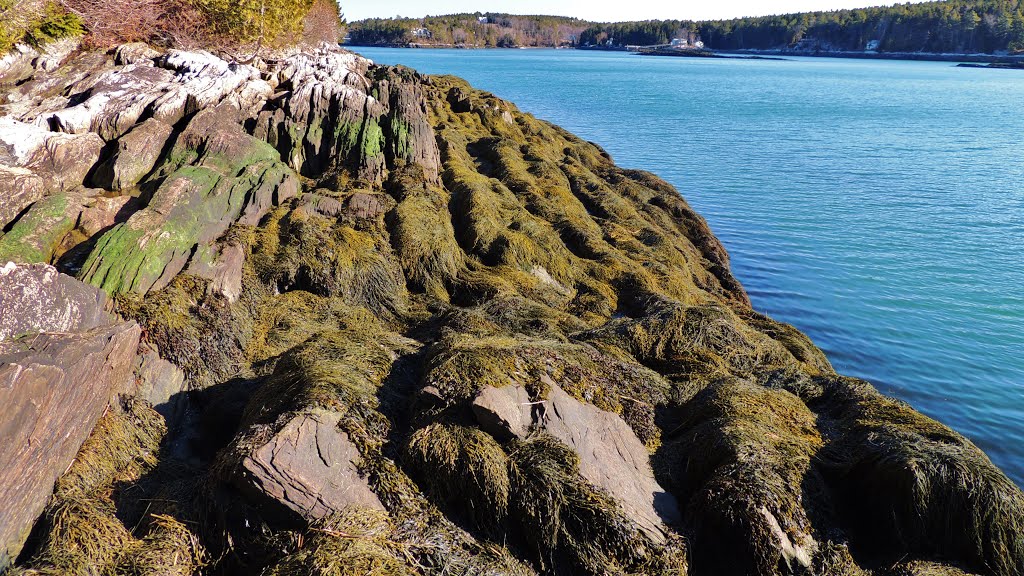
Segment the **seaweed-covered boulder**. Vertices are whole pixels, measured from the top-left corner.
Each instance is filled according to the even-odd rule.
[[[3,325],[0,341],[0,402],[5,408],[0,428],[0,503],[0,568],[17,556],[37,516],[43,509],[58,477],[67,469],[115,392],[125,392],[130,381],[141,331],[135,322],[118,322],[103,310],[106,299],[100,292],[46,266],[18,267],[9,264],[0,270],[0,321]],[[10,337],[33,331],[34,335],[14,340]]]
[[[242,461],[235,482],[238,487],[259,499],[268,500],[297,514],[307,521],[315,521],[351,508],[384,510],[376,495],[368,486],[358,469],[359,453],[345,432],[339,428],[340,415],[323,410],[296,416],[268,438],[251,438],[245,442],[254,446]]]
[[[815,477],[810,463],[822,444],[813,413],[793,394],[733,380],[715,383],[699,393],[680,409],[685,414],[662,450],[673,456],[669,471],[674,491],[681,498],[693,542],[693,568],[711,574],[784,574],[812,570],[814,557],[818,550],[817,533],[806,510],[814,503],[805,501],[804,486]]]
[[[854,543],[893,559],[907,552],[923,556],[938,555],[955,558],[962,567],[972,571],[1017,576],[1024,574],[1024,493],[971,442],[943,425],[915,411],[902,402],[884,396],[866,382],[850,378],[830,378],[822,383],[822,395],[809,405],[819,408],[821,415],[831,421],[829,441],[821,452],[822,470],[836,496],[836,508]]]
[[[665,522],[675,523],[681,519],[675,498],[658,485],[651,468],[649,452],[626,423],[617,415],[583,403],[568,395],[556,384],[549,382],[546,400],[531,403],[529,392],[521,386],[489,387],[481,391],[471,405],[481,427],[499,438],[516,437],[523,440],[532,432],[543,432],[563,442],[577,454],[580,474],[596,486],[606,491],[621,504],[627,518],[634,522],[656,542],[664,544],[666,535]]]

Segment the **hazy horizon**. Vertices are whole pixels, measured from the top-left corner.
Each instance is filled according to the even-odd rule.
[[[595,22],[615,22],[660,19],[701,20],[773,15],[778,14],[885,6],[904,3],[864,0],[778,0],[767,3],[750,0],[722,0],[714,3],[670,2],[666,0],[637,0],[628,3],[590,2],[583,0],[569,0],[557,3],[540,0],[434,0],[427,2],[420,0],[394,0],[390,2],[363,0],[341,0],[342,9],[350,22],[370,18],[406,17],[419,18],[430,15],[441,15],[458,13],[495,12],[515,14],[538,14],[573,17]],[[928,0],[911,0],[915,3]]]

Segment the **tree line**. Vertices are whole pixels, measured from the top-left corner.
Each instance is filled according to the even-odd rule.
[[[594,24],[573,18],[550,16],[529,16],[492,13],[475,13],[411,18],[368,19],[352,23],[349,28],[350,43],[358,45],[402,45],[413,44],[479,47],[546,47],[575,46],[581,32]]]
[[[708,48],[721,50],[798,48],[812,50],[855,51],[869,49],[892,52],[983,53],[1024,51],[1024,0],[947,0],[861,9],[826,11],[709,21],[664,20],[605,24],[560,17],[476,13],[422,18],[371,19],[353,23],[349,31],[353,45],[403,45],[413,43],[432,45],[460,45],[480,47],[529,47],[588,46],[618,47],[669,44],[673,39],[702,40]]]
[[[1024,0],[949,0],[916,4],[898,4],[893,6],[699,22],[644,22],[591,26],[579,38],[582,44],[595,44],[611,42],[615,45],[666,43],[682,34],[698,35],[709,49],[776,49],[790,47],[805,47],[811,49],[856,51],[871,47],[880,51],[901,52],[970,53],[1024,50]]]

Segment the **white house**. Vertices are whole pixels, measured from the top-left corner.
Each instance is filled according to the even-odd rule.
[[[489,21],[488,17],[484,16],[480,16],[482,17],[478,17],[478,22],[482,24],[486,24],[490,22]]]
[[[693,43],[693,47],[697,49],[702,49],[706,46],[705,45],[701,40],[698,40]]]
[[[868,41],[865,49],[868,51],[877,51],[880,45],[880,40],[871,40]]]
[[[412,36],[419,38],[432,38],[432,33],[428,29],[424,28],[418,28],[412,30]]]
[[[687,39],[675,38],[671,40],[671,46],[674,48],[684,48],[689,45]]]

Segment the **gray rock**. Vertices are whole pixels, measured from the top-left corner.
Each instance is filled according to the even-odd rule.
[[[79,104],[53,113],[46,118],[48,125],[59,131],[74,134],[94,132],[107,141],[115,139],[129,131],[156,100],[171,86],[174,75],[171,71],[144,64],[132,64],[106,73],[91,89],[87,98]]]
[[[50,42],[41,48],[41,54],[32,61],[32,65],[34,69],[46,72],[51,72],[57,69],[81,44],[81,37],[71,37]]]
[[[117,322],[103,311],[105,295],[47,266],[15,266],[10,264],[0,269],[0,338],[27,332],[43,332],[17,340],[0,341],[0,405],[4,406],[0,424],[0,503],[0,559],[17,557],[37,516],[41,513],[59,476],[65,472],[98,420],[112,395],[127,391],[141,332],[138,324]]]
[[[24,168],[0,166],[0,229],[4,228],[28,207],[45,196],[45,183],[43,178]]]
[[[377,194],[357,192],[347,197],[345,203],[345,209],[344,214],[350,218],[359,219],[373,219],[382,215],[394,207],[395,203],[391,197],[383,194]]]
[[[94,185],[116,191],[132,188],[153,169],[160,157],[166,143],[174,130],[171,126],[152,117],[138,125],[129,132],[117,140],[117,147],[110,159],[97,169]]]
[[[234,480],[239,487],[260,499],[271,501],[309,521],[322,518],[350,507],[358,507],[383,510],[383,506],[356,467],[360,457],[358,451],[345,432],[338,427],[340,414],[323,411],[313,411],[308,413],[296,415],[266,441],[256,446],[242,462]]]
[[[234,243],[213,247],[214,255],[208,259],[201,259],[193,260],[188,269],[188,273],[211,280],[208,290],[209,293],[222,295],[230,304],[236,302],[241,295],[246,249],[241,245]]]
[[[115,197],[97,196],[90,199],[79,217],[78,227],[86,236],[90,237],[128,218],[127,214],[138,208],[139,200],[130,196],[119,196]]]
[[[159,352],[154,348],[147,346],[147,350],[139,356],[138,365],[136,372],[138,387],[137,396],[147,401],[171,423],[178,411],[176,397],[186,389],[184,372],[172,363],[160,357]]]
[[[664,538],[663,521],[676,522],[679,518],[678,507],[674,497],[667,493],[655,480],[650,464],[650,455],[630,427],[617,415],[580,402],[567,394],[557,386],[553,386],[539,422],[539,427],[576,450],[580,457],[580,473],[595,485],[605,489],[619,500],[628,515],[658,542]]]
[[[116,64],[122,66],[130,64],[146,63],[147,61],[151,64],[154,59],[160,56],[160,52],[143,42],[133,42],[121,45],[116,48],[114,58]]]
[[[504,441],[514,438],[526,438],[534,424],[533,406],[530,400],[529,394],[526,389],[520,386],[507,386],[502,388],[486,387],[477,395],[472,404],[472,411],[481,428],[499,440]]]
[[[37,57],[41,54],[36,50],[25,44],[17,44],[6,54],[0,57],[0,86],[14,85],[24,80],[32,75],[35,70],[32,64]]]
[[[578,401],[550,381],[548,399],[540,403],[531,403],[526,389],[516,385],[499,388],[488,387],[481,391],[473,402],[472,409],[480,427],[499,439],[524,438],[533,430],[542,431],[556,437],[576,452],[580,459],[580,473],[586,480],[609,493],[619,502],[627,516],[656,543],[665,543],[667,534],[665,524],[679,522],[679,513],[677,501],[657,483],[650,465],[650,456],[646,448],[627,424],[617,415]]]
[[[41,332],[67,333],[87,330],[112,324],[115,318],[105,310],[108,299],[102,291],[58,272],[54,267],[45,264],[23,265],[8,263],[0,268],[0,342],[20,335]]]
[[[60,190],[71,189],[82,185],[86,176],[97,162],[104,144],[103,140],[95,134],[63,134],[51,132],[41,127],[0,116],[0,164],[12,168],[24,168],[43,178],[49,188]]]
[[[345,211],[345,204],[339,199],[313,192],[313,193],[304,194],[297,209],[298,210],[307,214],[311,214],[316,213],[331,218],[336,218],[341,216]]]

